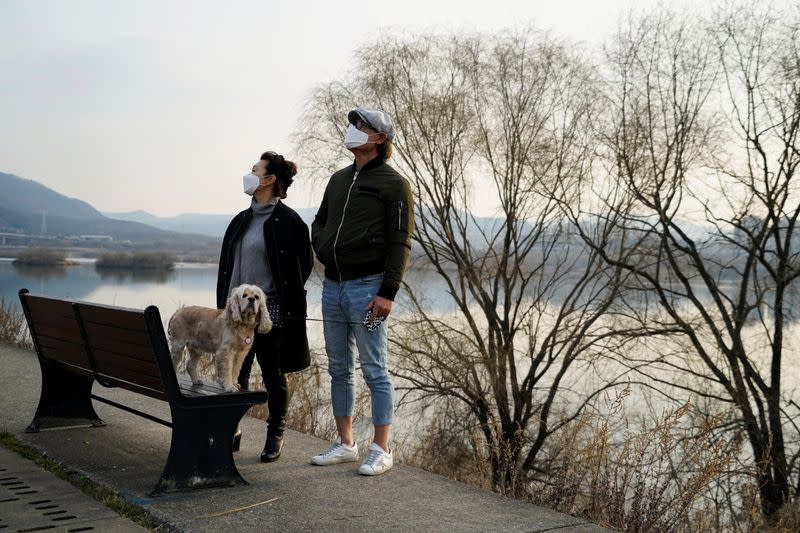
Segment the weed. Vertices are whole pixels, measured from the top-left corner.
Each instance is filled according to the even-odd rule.
[[[33,350],[33,346],[25,317],[23,313],[19,312],[15,312],[2,296],[0,296],[0,342],[13,345],[25,349]]]

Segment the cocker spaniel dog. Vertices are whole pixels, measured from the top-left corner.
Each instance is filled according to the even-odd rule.
[[[202,384],[198,371],[198,365],[204,353],[212,353],[218,381],[226,391],[235,391],[239,389],[237,379],[244,359],[252,346],[256,327],[261,334],[265,334],[273,327],[266,306],[266,296],[260,288],[254,285],[240,285],[232,290],[227,300],[225,309],[221,310],[197,306],[185,306],[176,311],[169,320],[168,328],[171,356],[176,369],[181,361],[185,348],[189,355],[187,370],[194,385]]]

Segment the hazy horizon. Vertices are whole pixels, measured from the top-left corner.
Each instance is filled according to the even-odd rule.
[[[32,179],[64,195],[86,201],[101,212],[121,213],[142,210],[162,218],[186,213],[231,214],[249,202],[241,190],[241,177],[264,150],[273,149],[294,160],[292,140],[304,102],[314,87],[342,76],[351,67],[354,50],[386,33],[473,31],[494,32],[530,25],[564,39],[596,47],[615,30],[619,18],[632,9],[649,9],[659,4],[658,0],[618,0],[602,3],[585,0],[566,0],[561,2],[499,1],[492,4],[406,1],[399,10],[387,3],[358,9],[326,2],[306,2],[272,5],[257,1],[207,2],[105,2],[97,0],[66,2],[9,0],[0,5],[0,171]],[[295,159],[300,170],[286,203],[294,207],[317,207],[324,182],[309,180],[302,160]],[[686,0],[660,3],[680,9],[700,8]],[[342,148],[342,162],[350,155]]]

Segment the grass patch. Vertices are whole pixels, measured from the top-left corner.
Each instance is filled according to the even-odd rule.
[[[75,472],[67,470],[58,462],[43,455],[35,449],[21,442],[8,432],[0,432],[0,444],[12,451],[32,461],[40,467],[73,485],[85,494],[113,510],[120,515],[151,531],[165,531],[163,523],[141,508],[133,505],[113,491],[91,480],[85,476]]]
[[[68,260],[64,251],[47,248],[37,247],[35,248],[28,248],[19,252],[14,260],[14,264],[22,265],[41,266],[64,266],[78,264],[73,261]]]

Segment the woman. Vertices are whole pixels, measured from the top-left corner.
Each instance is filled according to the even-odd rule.
[[[217,287],[217,307],[222,310],[231,289],[243,283],[255,284],[262,288],[268,299],[267,305],[274,327],[266,334],[256,333],[252,348],[245,359],[238,381],[243,390],[247,388],[251,366],[254,358],[258,360],[268,398],[269,413],[266,442],[260,457],[261,462],[272,462],[279,458],[283,445],[284,424],[288,399],[286,373],[302,370],[310,365],[309,349],[305,322],[306,304],[304,284],[311,272],[313,263],[308,227],[296,212],[281,202],[297,171],[295,164],[274,152],[265,152],[253,167],[252,172],[243,178],[245,193],[252,196],[251,206],[234,217],[224,236],[220,258]],[[241,432],[237,431],[234,441],[234,450],[238,450]]]

